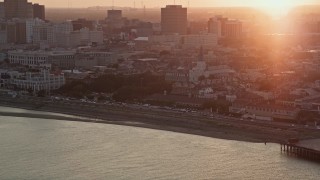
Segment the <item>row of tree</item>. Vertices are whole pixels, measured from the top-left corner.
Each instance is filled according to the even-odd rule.
[[[160,76],[153,75],[150,73],[143,73],[145,74],[132,75],[128,76],[122,75],[109,75],[111,74],[104,75],[86,82],[82,81],[73,81],[67,84],[60,88],[57,92],[64,95],[72,97],[80,98],[88,95],[94,93],[104,93],[113,94],[113,99],[119,101],[123,101],[143,98],[144,97],[156,93],[163,93],[164,91],[171,92],[171,85],[165,81],[164,77]]]

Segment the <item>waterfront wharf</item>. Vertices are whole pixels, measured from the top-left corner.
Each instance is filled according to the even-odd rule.
[[[281,152],[287,153],[288,155],[306,159],[320,162],[320,139],[314,139],[310,140],[305,140],[297,142],[293,142],[283,143],[281,145]]]

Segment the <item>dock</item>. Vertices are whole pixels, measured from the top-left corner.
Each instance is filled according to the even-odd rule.
[[[281,152],[287,153],[287,154],[291,156],[295,156],[301,158],[320,162],[320,139],[314,139],[312,140],[306,140],[295,142],[290,142],[281,144]]]

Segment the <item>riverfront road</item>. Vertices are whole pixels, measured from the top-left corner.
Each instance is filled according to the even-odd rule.
[[[235,118],[220,116],[211,117],[201,112],[179,112],[172,110],[153,108],[135,105],[125,104],[121,105],[115,104],[103,104],[83,102],[76,100],[59,100],[57,101],[50,98],[26,97],[13,98],[6,96],[0,96],[1,101],[0,105],[10,106],[42,111],[46,111],[62,113],[92,118],[97,119],[101,119],[102,121],[97,120],[97,122],[105,122],[109,123],[133,125],[146,124],[165,126],[164,130],[171,127],[177,127],[207,131],[212,131],[231,130],[236,133],[243,133],[252,135],[258,139],[265,141],[271,141],[282,142],[289,138],[294,137],[307,138],[320,137],[320,132],[318,129],[301,126],[293,126],[290,124],[276,122],[241,120],[239,118]]]
[[[237,123],[257,125],[268,127],[290,129],[294,130],[299,129],[303,129],[316,130],[316,127],[307,127],[300,125],[294,125],[286,123],[269,121],[259,121],[230,117],[226,116],[218,115],[205,114],[201,112],[181,112],[173,110],[164,109],[147,107],[139,105],[135,105],[125,104],[126,105],[112,104],[90,103],[77,100],[70,100],[66,101],[60,100],[56,101],[48,98],[43,98],[33,97],[31,98],[26,96],[24,97],[14,99],[17,101],[23,101],[23,103],[32,104],[39,104],[37,105],[45,104],[49,104],[59,106],[67,106],[72,109],[79,110],[79,108],[93,108],[102,110],[106,111],[121,112],[131,112],[135,113],[139,112],[141,114],[146,114],[160,116],[165,112],[166,117],[181,117],[195,120],[204,119],[209,119],[212,121],[222,122]],[[9,97],[6,97],[2,100],[7,100],[11,101],[13,99]]]

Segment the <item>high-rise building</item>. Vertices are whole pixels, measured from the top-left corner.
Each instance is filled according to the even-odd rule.
[[[17,19],[13,21],[5,21],[0,23],[0,42],[1,44],[10,43],[25,44],[26,42],[26,25],[25,21],[19,20]]]
[[[24,18],[28,17],[28,4],[27,0],[4,0],[5,13],[5,17],[6,19],[19,18]]]
[[[0,44],[4,44],[7,43],[7,23],[5,22],[0,22]]]
[[[106,19],[106,23],[107,23],[109,27],[114,28],[120,28],[124,26],[124,23],[122,15],[122,10],[115,10],[111,9],[113,10],[108,10],[107,15],[108,13],[108,15]]]
[[[45,18],[45,10],[44,6],[37,4],[34,5],[26,0],[4,0],[3,4],[4,8],[4,16],[6,19],[19,18],[24,19],[36,17],[36,18],[43,19]],[[0,5],[0,16],[1,14],[1,3]]]
[[[161,8],[161,23],[162,33],[165,34],[178,34],[183,35],[187,34],[187,23],[188,25],[187,18],[187,8],[184,8],[180,5],[168,5],[164,8]]]
[[[224,34],[226,37],[230,37],[234,38],[241,37],[242,35],[242,23],[238,20],[228,20],[225,24],[225,30]]]
[[[117,21],[122,19],[122,10],[115,10],[111,9],[113,10],[108,10],[107,13],[107,19],[110,21]]]
[[[73,31],[74,31],[72,22],[70,21],[65,21],[67,22],[58,23],[54,24],[54,28],[55,32],[64,33],[69,33]]]
[[[27,40],[26,39],[26,22],[24,21],[17,21],[15,22],[16,28],[16,43],[19,44],[26,44]]]
[[[34,19],[27,19],[26,22],[26,39],[27,43],[33,43],[33,32],[34,26],[38,25],[42,23],[44,23],[46,22],[40,19],[36,18]]]
[[[242,36],[242,22],[238,20],[230,20],[221,16],[215,16],[217,17],[211,18],[209,19],[208,24],[208,33],[217,35],[217,37],[238,37]]]
[[[33,18],[34,11],[33,8],[33,4],[31,3],[27,3],[27,16],[24,18]]]
[[[210,18],[208,22],[208,33],[217,35],[217,37],[221,37],[222,35],[222,22],[216,17],[214,18]]]
[[[7,26],[7,42],[5,43],[16,43],[16,27],[15,23],[11,22],[8,22],[6,26]]]
[[[79,19],[72,21],[73,30],[76,31],[77,31],[83,28],[87,28],[91,30],[92,30],[96,29],[94,27],[94,22],[90,20],[84,19]]]
[[[4,2],[0,2],[0,19],[4,19],[5,17],[5,11]]]
[[[33,18],[38,18],[44,20],[45,20],[45,7],[44,5],[34,4],[33,7]]]
[[[54,26],[52,24],[48,23],[42,23],[35,25],[33,28],[33,42],[34,44],[38,44],[53,45],[55,41],[54,36]]]

